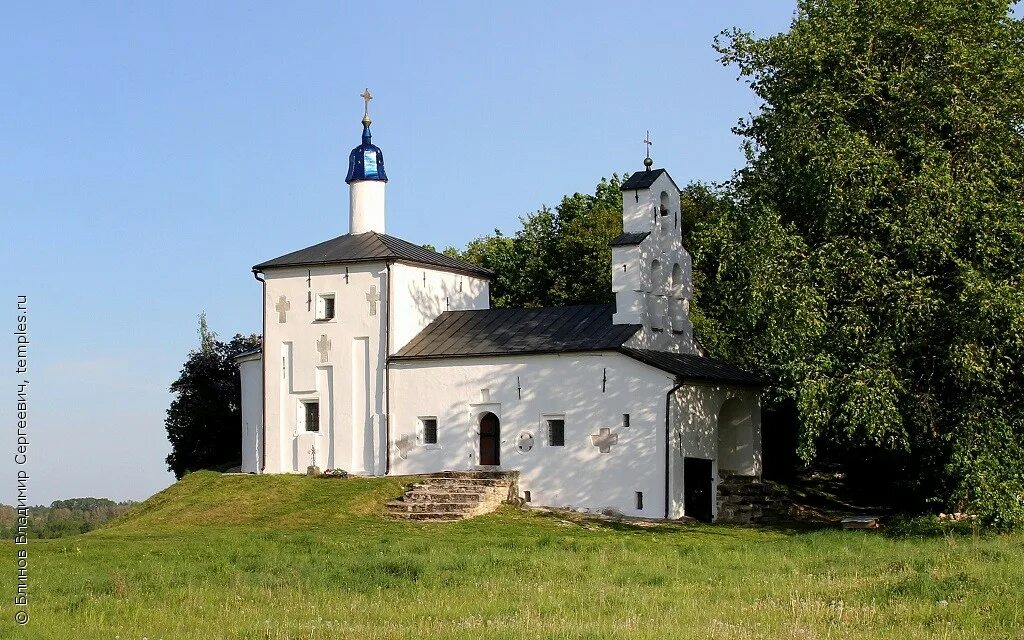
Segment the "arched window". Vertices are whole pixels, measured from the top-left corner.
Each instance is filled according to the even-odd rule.
[[[683,273],[682,269],[679,263],[674,263],[672,269],[671,275],[670,292],[671,294],[678,297],[682,295],[684,290]]]
[[[666,191],[662,191],[660,195],[660,212],[661,216],[667,216],[669,213],[669,196]]]
[[[651,264],[651,274],[650,291],[657,293],[663,292],[664,282],[661,263],[657,260],[653,260]]]
[[[753,445],[753,427],[750,413],[738,398],[729,398],[723,405],[719,412],[717,420],[718,462],[720,474],[738,473],[742,475],[754,474],[755,464]]]

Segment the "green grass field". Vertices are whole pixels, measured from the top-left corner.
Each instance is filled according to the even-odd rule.
[[[710,525],[670,525],[643,528],[509,510],[454,524],[405,524],[382,518],[383,502],[401,493],[401,478],[330,480],[275,476],[224,476],[208,472],[193,474],[129,512],[113,525],[79,537],[30,542],[31,622],[19,630],[9,614],[0,623],[0,637],[137,639],[490,638],[957,638],[1024,638],[1024,539],[1023,535],[893,540],[871,532],[762,530]]]

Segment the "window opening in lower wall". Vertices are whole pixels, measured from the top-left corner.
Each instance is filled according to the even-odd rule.
[[[425,445],[436,445],[438,442],[438,432],[437,417],[419,417],[420,424],[421,442]]]

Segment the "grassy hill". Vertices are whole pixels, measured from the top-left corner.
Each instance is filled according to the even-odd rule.
[[[17,632],[9,614],[0,623],[0,637],[59,638],[73,630],[75,638],[215,639],[380,638],[856,638],[1018,638],[1024,621],[1024,535],[894,540],[868,532],[760,530],[708,525],[667,525],[647,528],[511,510],[453,524],[412,524],[382,519],[383,503],[401,492],[402,478],[333,480],[196,473],[137,506],[109,526],[81,536],[30,543],[31,622]]]

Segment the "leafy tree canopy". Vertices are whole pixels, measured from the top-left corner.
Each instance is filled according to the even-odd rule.
[[[520,219],[523,227],[512,236],[506,236],[499,229],[490,235],[472,241],[464,252],[449,248],[446,253],[492,269],[497,277],[491,288],[492,304],[499,307],[535,307],[612,302],[609,241],[622,232],[620,178],[614,174],[611,180],[601,179],[593,195],[577,193],[566,197],[553,209],[545,207]]]
[[[762,102],[761,109],[734,129],[744,139],[748,163],[724,189],[704,189],[695,223],[684,240],[693,253],[698,278],[694,320],[707,346],[718,354],[764,372],[777,382],[775,399],[793,398],[802,424],[802,453],[807,460],[827,450],[886,462],[889,485],[940,504],[970,508],[997,525],[1024,524],[1024,207],[1024,28],[1007,1],[802,0],[789,32],[763,39],[735,29],[715,41],[723,63],[735,66]]]
[[[200,349],[190,352],[178,378],[169,389],[176,396],[168,409],[165,424],[172,450],[165,460],[169,469],[180,479],[186,472],[207,468],[224,468],[239,464],[241,460],[241,443],[240,384],[239,373],[234,358],[243,353],[260,347],[260,337],[236,335],[228,342],[221,341],[209,330],[204,313],[199,319]]]

